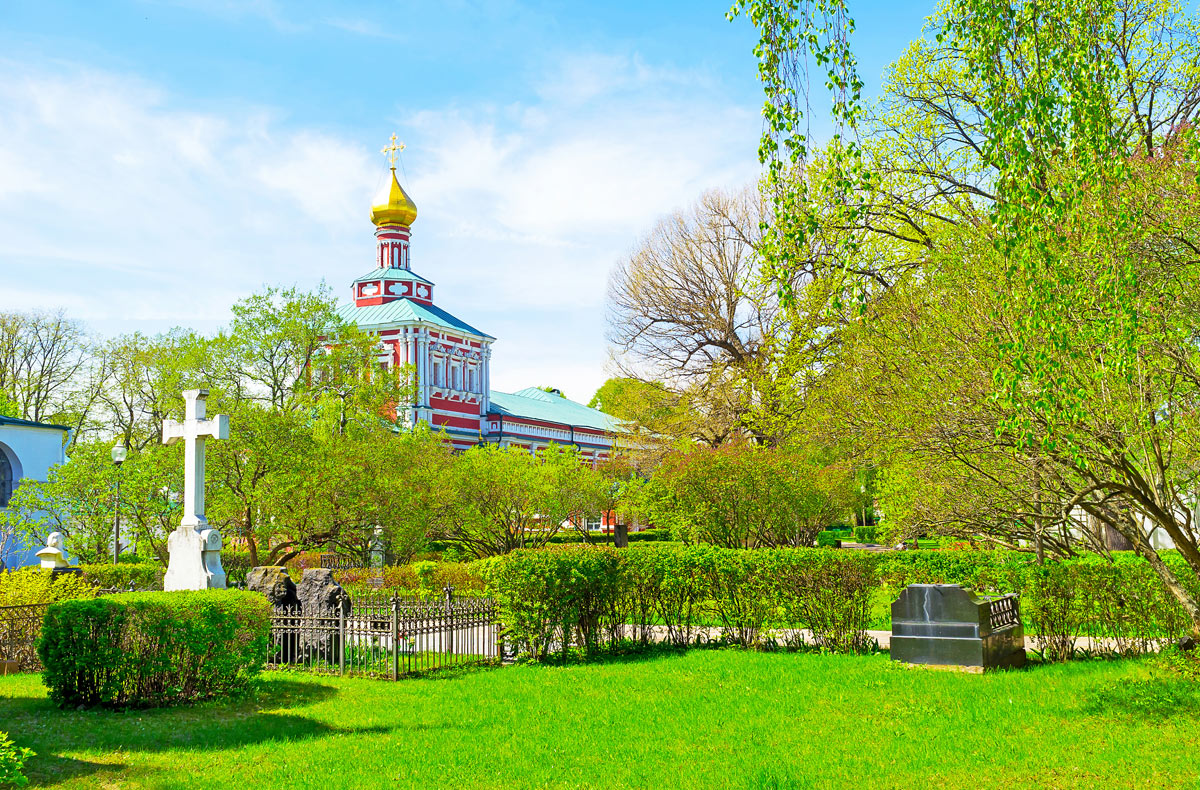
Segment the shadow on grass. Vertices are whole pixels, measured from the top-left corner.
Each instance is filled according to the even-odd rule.
[[[44,696],[21,696],[0,699],[0,719],[14,732],[22,733],[21,744],[37,751],[36,765],[47,767],[46,774],[60,775],[89,772],[89,766],[112,768],[60,755],[78,751],[157,752],[175,750],[217,750],[238,749],[268,742],[308,740],[338,735],[383,734],[391,731],[390,726],[348,727],[331,725],[306,715],[277,710],[309,705],[335,696],[338,688],[318,682],[298,682],[284,679],[260,678],[254,691],[236,699],[167,707],[123,711],[60,709]]]

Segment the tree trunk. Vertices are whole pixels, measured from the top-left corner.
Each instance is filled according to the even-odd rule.
[[[259,567],[259,562],[257,544],[253,536],[252,517],[251,507],[247,506],[244,510],[243,531],[243,535],[246,541],[250,557],[251,567]]]

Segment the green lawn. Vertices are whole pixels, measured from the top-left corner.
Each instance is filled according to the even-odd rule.
[[[697,650],[685,654],[562,667],[523,666],[478,670],[454,676],[393,682],[275,673],[266,675],[256,696],[239,702],[129,713],[59,711],[48,702],[37,675],[0,678],[0,728],[39,753],[26,768],[34,787],[297,788],[754,787],[1194,787],[1200,775],[1200,687],[1160,671],[1154,661],[1089,662],[983,675],[897,668],[885,656],[855,657]]]

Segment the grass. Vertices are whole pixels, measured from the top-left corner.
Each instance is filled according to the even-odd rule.
[[[978,676],[898,667],[881,655],[867,657],[696,650],[683,654],[617,659],[584,665],[509,667],[397,682],[277,673],[265,674],[255,695],[238,701],[138,712],[60,711],[48,701],[37,675],[0,677],[0,728],[38,753],[26,768],[33,786],[135,788],[315,787],[320,788],[636,788],[981,787],[1193,787],[1200,776],[1200,685],[1161,670],[1152,660],[1075,663]]]

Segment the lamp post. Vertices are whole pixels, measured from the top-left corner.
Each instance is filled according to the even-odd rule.
[[[123,442],[118,442],[111,450],[112,461],[117,471],[115,491],[114,526],[113,564],[117,563],[120,550],[119,538],[120,530],[120,484],[121,480],[120,469],[127,456],[128,452]]]

